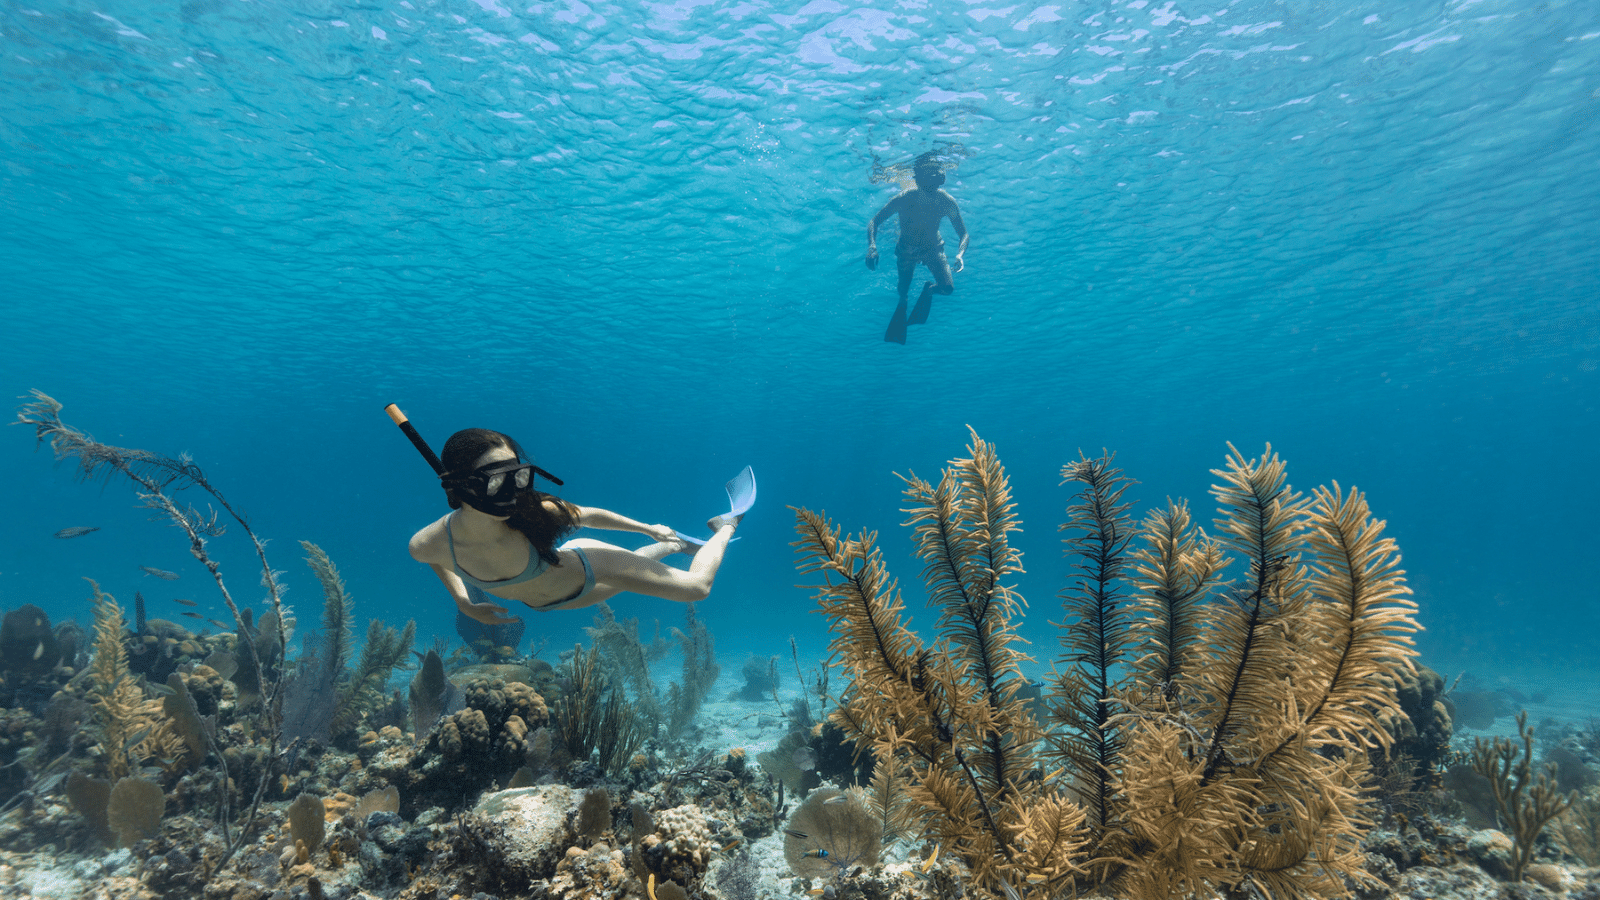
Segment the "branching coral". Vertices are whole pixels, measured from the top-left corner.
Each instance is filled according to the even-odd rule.
[[[1091,826],[1101,831],[1116,826],[1115,769],[1125,743],[1119,723],[1114,718],[1115,695],[1125,692],[1125,683],[1113,672],[1126,653],[1132,637],[1127,622],[1131,610],[1124,596],[1123,579],[1130,562],[1126,550],[1134,535],[1129,504],[1122,499],[1131,483],[1107,456],[1091,461],[1080,454],[1080,459],[1062,468],[1064,481],[1081,482],[1085,487],[1068,509],[1068,520],[1060,528],[1069,535],[1064,541],[1077,561],[1068,588],[1062,592],[1065,610],[1079,625],[1062,631],[1063,671],[1056,677],[1054,718],[1063,726],[1053,737],[1054,757],[1071,765],[1078,774],[1073,788]]]
[[[1471,765],[1475,771],[1489,780],[1501,827],[1509,832],[1513,842],[1511,882],[1520,882],[1533,855],[1536,840],[1547,824],[1567,811],[1573,799],[1557,790],[1555,766],[1551,763],[1537,773],[1532,768],[1534,728],[1527,725],[1527,715],[1524,710],[1517,717],[1520,745],[1506,738],[1477,739],[1471,753]]]
[[[96,652],[90,666],[93,688],[92,704],[99,729],[100,744],[104,748],[107,767],[113,781],[128,775],[138,760],[130,758],[139,707],[144,699],[143,692],[129,672],[123,639],[124,621],[121,609],[112,596],[103,592],[95,581],[88,580],[94,593],[94,625]]]
[[[1306,898],[1344,892],[1347,879],[1362,879],[1358,839],[1369,825],[1360,792],[1368,748],[1388,744],[1378,718],[1396,708],[1389,675],[1409,669],[1415,623],[1393,545],[1359,493],[1318,488],[1308,500],[1289,489],[1282,462],[1269,450],[1256,461],[1232,451],[1215,492],[1222,507],[1216,540],[1191,525],[1186,507],[1176,502],[1149,516],[1139,537],[1130,530],[1122,478],[1107,458],[1074,462],[1063,474],[1085,486],[1069,511],[1070,542],[1080,560],[1067,602],[1062,673],[1053,682],[1052,722],[1040,723],[1019,699],[1015,623],[1022,601],[1003,581],[1022,567],[1006,536],[1018,527],[1003,471],[992,448],[973,434],[970,458],[954,460],[938,487],[908,477],[911,520],[931,604],[938,606],[944,639],[927,648],[904,626],[902,601],[870,533],[844,539],[823,516],[798,510],[800,568],[824,576],[817,595],[850,685],[832,719],[904,777],[925,835],[964,859],[979,885],[993,893],[1025,882],[1105,888],[1136,899],[1196,896],[1247,886],[1273,897]],[[1246,564],[1246,578],[1224,589],[1218,579],[1229,550]]]
[[[1058,882],[1079,869],[1073,859],[1083,842],[1083,814],[1059,783],[1032,777],[1043,732],[1015,693],[1022,682],[1013,620],[1022,601],[1002,580],[1020,571],[1020,557],[1007,538],[1017,526],[1004,473],[991,447],[973,435],[972,458],[955,461],[937,486],[911,476],[905,494],[932,601],[941,604],[941,621],[950,636],[929,648],[902,623],[903,602],[886,569],[873,532],[845,540],[827,519],[805,510],[797,510],[801,569],[823,576],[817,595],[850,682],[830,718],[852,737],[868,743],[882,766],[896,766],[926,837],[965,859],[980,885],[1021,884],[1030,876]]]

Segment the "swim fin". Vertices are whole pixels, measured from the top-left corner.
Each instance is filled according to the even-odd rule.
[[[741,515],[749,510],[755,502],[757,490],[753,467],[747,466],[724,485],[730,502],[730,517]]]
[[[907,325],[919,325],[927,322],[931,309],[931,299],[933,295],[931,289],[925,287],[922,291],[907,320]]]
[[[904,345],[906,341],[907,315],[907,304],[905,299],[901,298],[898,303],[894,314],[884,336],[885,342],[894,342]]]
[[[719,519],[733,519],[741,516],[753,506],[757,495],[757,486],[752,466],[747,466],[724,485],[730,504],[729,512],[714,518]],[[676,531],[677,536],[681,539],[702,546],[706,541]]]

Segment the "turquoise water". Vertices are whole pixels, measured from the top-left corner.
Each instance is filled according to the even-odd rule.
[[[793,569],[791,505],[824,509],[845,526],[880,529],[896,573],[915,584],[895,471],[933,475],[976,427],[1008,464],[1022,517],[1036,652],[1047,662],[1066,568],[1055,531],[1069,497],[1056,472],[1080,450],[1116,449],[1143,505],[1185,495],[1209,517],[1208,488],[1230,441],[1254,455],[1270,440],[1302,490],[1334,480],[1363,489],[1400,544],[1425,624],[1424,660],[1441,669],[1598,668],[1596,402],[1600,392],[1600,5],[1591,2],[1113,3],[761,3],[261,2],[193,0],[161,4],[13,3],[0,7],[0,387],[11,397],[41,388],[66,404],[64,419],[110,443],[194,457],[265,538],[304,621],[316,616],[321,596],[295,542],[318,542],[342,568],[362,618],[417,619],[423,636],[452,633],[453,608],[432,574],[405,555],[408,535],[445,510],[428,470],[380,410],[397,401],[436,447],[454,429],[483,425],[513,434],[562,479],[568,499],[691,530],[720,508],[722,481],[753,464],[762,495],[703,610],[724,661],[823,646],[822,624]],[[56,617],[86,616],[89,576],[127,603],[137,589],[163,615],[178,596],[221,618],[222,605],[176,531],[148,520],[125,484],[80,485],[19,427],[1,431],[0,608],[35,601]],[[904,347],[881,340],[894,304],[894,266],[863,267],[864,223],[897,189],[874,175],[932,149],[956,165],[947,185],[973,234],[965,270]],[[235,592],[260,606],[249,550],[231,535],[214,543]],[[586,613],[532,619],[553,654],[581,637]],[[614,603],[619,615],[682,621],[666,602],[629,596]],[[179,571],[178,582],[143,577],[140,564]],[[103,529],[72,541],[51,536],[69,525]]]

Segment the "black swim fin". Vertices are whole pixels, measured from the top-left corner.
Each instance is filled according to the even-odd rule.
[[[931,300],[933,293],[931,289],[924,288],[911,312],[907,321],[907,325],[919,325],[927,322],[931,309]]]
[[[887,342],[893,342],[904,345],[906,341],[907,319],[907,304],[905,299],[901,298],[898,303],[896,309],[883,338]]]

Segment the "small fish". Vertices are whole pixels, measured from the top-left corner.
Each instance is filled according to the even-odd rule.
[[[180,614],[185,616],[200,620],[206,620],[206,617],[196,612],[190,611],[185,611]]]
[[[793,837],[799,840],[805,840],[809,838],[809,835],[805,832],[790,828],[785,828],[785,833],[789,836]]]
[[[826,849],[822,849],[809,850],[802,854],[802,858],[819,858],[826,859],[829,855],[829,851]]]
[[[206,618],[205,621],[217,628],[225,631],[232,627],[215,619],[210,618]]]
[[[940,853],[941,845],[935,844],[927,860],[923,863],[921,868],[923,872],[929,872],[935,865]]]
[[[848,795],[841,793],[841,794],[831,797],[823,801],[823,805],[834,805],[848,803]]]
[[[723,845],[720,849],[724,852],[730,851],[739,845],[742,839],[740,838],[736,838],[731,841]]]
[[[1024,879],[1030,884],[1038,884],[1047,880],[1047,877],[1041,874],[1030,874]]]
[[[181,598],[174,598],[172,602],[188,607],[197,607],[198,604],[192,600]]]
[[[78,537],[100,530],[100,527],[87,527],[79,526],[66,528],[56,532],[53,536],[60,539],[66,539]]]
[[[1006,896],[1007,900],[1022,900],[1021,895],[1008,883],[1002,881],[1001,885]]]
[[[180,576],[176,573],[148,566],[138,567],[148,575],[152,575],[165,580],[177,580]]]

